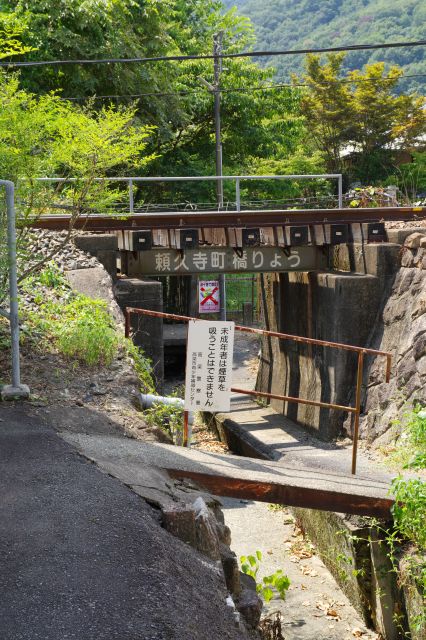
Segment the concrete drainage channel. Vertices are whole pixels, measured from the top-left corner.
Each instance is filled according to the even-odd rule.
[[[401,636],[393,615],[403,609],[395,578],[384,548],[374,541],[374,530],[368,526],[363,518],[318,510],[297,508],[279,509],[260,503],[225,499],[224,504],[225,521],[232,531],[232,547],[238,556],[262,552],[259,574],[260,578],[281,568],[290,577],[291,585],[284,602],[276,598],[266,608],[267,613],[276,610],[281,611],[284,640],[348,640],[355,637],[382,640],[398,640]],[[233,420],[226,414],[218,414],[210,420],[210,429],[214,428],[219,439],[236,454],[270,460],[279,458],[274,450],[262,441],[261,428],[256,427],[254,437],[236,424],[237,414]],[[308,448],[303,441],[302,450]],[[284,433],[281,429],[281,442]]]
[[[272,574],[281,569],[290,578],[290,586],[284,601],[276,595],[269,603],[264,605],[263,615],[272,619],[278,611],[281,615],[281,624],[282,636],[287,640],[352,640],[357,637],[367,639],[380,638],[377,634],[367,629],[361,616],[352,605],[347,597],[339,588],[334,579],[312,547],[305,539],[295,524],[295,519],[289,510],[273,508],[264,503],[252,502],[229,499],[222,499],[226,525],[230,527],[232,534],[232,549],[239,557],[261,551],[263,559],[259,562],[258,583],[264,577]]]

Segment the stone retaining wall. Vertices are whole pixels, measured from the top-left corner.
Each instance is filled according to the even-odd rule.
[[[385,434],[405,403],[425,399],[426,377],[426,233],[407,231],[396,230],[387,232],[392,243],[361,245],[342,245],[334,249],[334,271],[313,273],[275,274],[263,277],[262,298],[265,328],[291,334],[389,351],[393,356],[391,384],[384,383],[384,358],[366,359],[363,396],[364,415],[361,420],[361,436],[373,440]],[[353,404],[356,378],[356,355],[330,348],[305,346],[298,343],[264,338],[257,387],[263,391],[344,405]],[[324,440],[334,440],[344,429],[351,435],[352,429],[351,418],[341,412],[272,400],[272,408],[315,432]],[[349,273],[347,269],[356,269],[359,273]]]

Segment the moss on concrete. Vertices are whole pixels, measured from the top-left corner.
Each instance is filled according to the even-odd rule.
[[[369,627],[372,623],[370,596],[371,590],[371,565],[369,544],[368,540],[369,528],[365,526],[361,518],[349,517],[342,514],[299,508],[292,508],[300,528],[309,536],[316,548],[319,555],[353,605]]]
[[[426,558],[418,555],[414,549],[409,549],[402,557],[399,564],[401,586],[403,591],[409,627],[411,635],[411,640],[426,640],[426,599],[421,586],[422,573],[425,569]]]

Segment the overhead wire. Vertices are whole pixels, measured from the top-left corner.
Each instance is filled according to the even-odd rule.
[[[137,99],[145,97],[178,97],[195,94],[205,94],[208,90],[201,88],[195,88],[193,89],[186,89],[181,91],[169,92],[150,92],[135,94],[120,94],[84,96],[80,97],[64,97],[60,99],[70,101],[82,101],[112,99],[110,100],[127,99]],[[220,93],[236,93],[238,92],[249,93],[253,91],[266,91],[284,88],[301,87],[311,87],[310,83],[276,83],[276,84],[247,87],[221,88]],[[351,80],[343,79],[332,81],[319,82],[316,84],[327,86],[327,85],[344,84],[371,82],[377,82],[377,78],[355,78]],[[398,77],[382,77],[379,81],[399,81],[406,78],[426,77],[426,74],[405,74]]]
[[[263,57],[269,57],[289,55],[316,54],[337,52],[382,49],[400,48],[422,46],[426,45],[426,40],[417,40],[415,41],[373,44],[368,44],[346,45],[333,47],[319,48],[312,48],[288,50],[253,51],[234,53],[223,53],[216,56],[209,54],[179,55],[147,57],[90,59],[26,61],[0,61],[0,67],[20,68],[27,67],[78,65],[124,64],[135,63],[168,62],[176,61],[181,62],[192,60],[214,60],[215,58],[226,59],[252,57],[256,58]]]

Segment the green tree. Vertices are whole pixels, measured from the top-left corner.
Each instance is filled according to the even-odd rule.
[[[108,107],[96,112],[90,106],[78,107],[51,94],[37,97],[20,88],[18,76],[10,76],[0,73],[0,177],[14,181],[17,185],[17,210],[19,221],[19,248],[24,252],[30,222],[34,217],[56,211],[58,205],[71,214],[67,236],[63,239],[63,246],[67,242],[79,216],[98,209],[113,213],[126,195],[106,181],[98,181],[110,173],[128,169],[129,165],[143,168],[153,157],[145,154],[146,144],[152,128],[134,125],[135,109],[130,107],[116,109]],[[22,259],[20,266],[20,281],[36,270],[55,255],[55,251],[48,257],[38,262],[33,260],[29,268]],[[72,178],[74,182],[52,185],[36,180],[45,175]],[[3,268],[0,287],[0,302],[5,290],[6,272]],[[5,219],[3,214],[1,226],[4,230]]]
[[[233,10],[225,11],[221,0],[164,0],[159,5],[158,0],[88,0],[83,3],[73,0],[19,0],[18,4],[8,2],[29,25],[22,41],[36,49],[26,59],[66,59],[117,57],[132,57],[183,54],[212,54],[213,34],[223,30],[223,46],[225,52],[236,52],[254,46],[254,36],[251,23]],[[124,96],[150,94],[136,99],[139,122],[155,125],[155,133],[151,136],[150,151],[159,157],[148,167],[152,174],[214,174],[214,124],[213,97],[200,81],[200,77],[213,82],[213,62],[209,60],[146,64],[121,64],[85,66],[75,65],[21,70],[23,86],[34,92],[60,91],[60,96],[86,99],[90,96],[96,96],[93,106],[98,109],[109,101],[98,97],[108,95]],[[303,126],[298,110],[299,91],[295,89],[230,92],[234,88],[247,89],[271,84],[274,74],[273,68],[263,69],[248,59],[224,61],[222,111],[224,166],[226,172],[239,173],[256,164],[254,159],[288,155],[298,146]],[[182,197],[187,198],[197,195],[212,200],[215,190],[199,183],[182,191]],[[161,197],[166,188],[160,185],[136,193],[136,197],[145,200]]]
[[[314,139],[317,147],[324,155],[329,171],[342,171],[364,182],[373,182],[386,176],[392,168],[396,150],[414,145],[424,135],[426,122],[424,98],[413,94],[394,95],[393,91],[402,71],[398,66],[386,70],[384,63],[380,62],[366,66],[363,72],[356,70],[341,76],[344,54],[330,54],[324,64],[317,55],[308,55],[306,61],[306,73],[302,79],[308,86],[301,100],[301,110],[306,119],[306,125],[309,136]],[[294,76],[295,83],[300,80]]]
[[[11,58],[16,55],[18,55],[31,52],[34,49],[30,46],[24,46],[22,43],[22,38],[27,28],[27,22],[24,16],[19,16],[14,12],[11,13],[0,11],[0,59]]]

